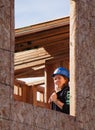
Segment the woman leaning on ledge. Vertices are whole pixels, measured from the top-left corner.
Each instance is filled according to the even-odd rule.
[[[52,76],[53,78],[54,84],[54,88],[55,90],[51,95],[48,102],[51,104],[51,109],[54,110],[68,114],[69,114],[70,105],[69,101],[70,103],[70,97],[69,82],[69,72],[66,68],[60,67],[58,67],[54,72]]]

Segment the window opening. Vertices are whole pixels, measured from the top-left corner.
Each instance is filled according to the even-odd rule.
[[[14,96],[15,100],[23,101],[34,105],[37,106],[48,108],[50,109],[50,105],[48,102],[48,100],[50,96],[53,91],[53,80],[51,77],[51,75],[56,68],[60,66],[66,67],[69,71],[69,17],[63,17],[61,18],[60,18],[34,25],[30,26],[23,27],[18,29],[15,29],[15,57],[14,66],[15,74],[15,78],[16,82],[14,84]],[[27,78],[31,78],[31,82],[29,82],[29,80],[26,81]],[[42,85],[44,86],[42,89]]]

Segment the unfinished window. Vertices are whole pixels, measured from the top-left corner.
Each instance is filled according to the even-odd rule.
[[[65,1],[66,0],[59,1],[65,3],[60,5],[58,1],[43,1],[42,3],[44,8],[44,12],[41,5],[41,10],[38,11],[37,9],[34,10],[34,6],[35,8],[39,6],[39,9],[40,9],[40,3],[36,1],[35,3],[29,4],[30,2],[31,1],[27,2],[28,6],[24,5],[23,1],[23,6],[25,6],[26,11],[28,11],[31,7],[34,13],[35,10],[36,11],[35,15],[31,13],[32,14],[30,18],[30,15],[27,22],[31,21],[27,26],[25,18],[25,16],[23,21],[23,17],[17,17],[18,11],[17,13],[18,8],[17,3],[18,5],[18,0],[16,0],[15,7],[16,11],[15,12],[16,19],[15,24],[16,22],[15,27],[19,29],[15,29],[15,60],[14,65],[15,75],[14,92],[14,96],[15,100],[17,100],[29,103],[35,105],[33,106],[38,106],[51,109],[51,107],[48,101],[51,94],[54,90],[54,84],[53,80],[51,76],[55,69],[60,66],[63,67],[67,68],[69,71],[69,17],[65,17],[69,15],[69,10],[65,5],[64,8],[63,9],[63,4],[69,6],[69,0]],[[47,19],[46,19],[41,18],[41,12],[42,14],[42,18],[45,13],[45,18],[47,17]],[[19,8],[21,4],[21,8],[22,6],[22,2],[19,1]],[[36,21],[39,18],[39,12],[40,14],[40,21]],[[57,9],[58,10],[56,15],[56,12],[54,17],[54,11],[55,13]],[[47,11],[47,7],[49,7],[49,11]],[[27,17],[30,12],[27,12]],[[33,7],[29,6],[33,4]],[[32,20],[29,20],[30,19],[32,16]],[[60,12],[58,16],[58,14],[59,10]],[[36,18],[36,13],[37,15],[37,19]],[[48,16],[48,12],[50,12],[49,14]],[[18,22],[19,20],[19,24],[18,26]],[[18,27],[23,27],[21,28]]]
[[[33,105],[48,108],[50,108],[50,104],[48,102],[50,96],[54,89],[53,79],[51,77],[52,74],[55,69],[60,66],[67,68],[69,71],[69,17],[64,17],[66,18],[63,18],[44,23],[23,28],[14,30],[16,34],[15,41],[16,41],[15,46],[15,60],[14,64],[15,70],[15,79],[14,94],[15,100],[18,100],[33,104]]]

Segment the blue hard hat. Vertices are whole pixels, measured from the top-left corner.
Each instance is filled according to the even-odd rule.
[[[55,75],[61,75],[67,77],[69,80],[69,72],[66,68],[60,67],[58,67],[54,72],[52,75],[53,78]]]

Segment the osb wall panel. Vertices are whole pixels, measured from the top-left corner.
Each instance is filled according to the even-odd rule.
[[[0,125],[1,128],[2,124],[2,120],[9,120],[11,116],[10,117],[11,113],[11,107],[13,86],[13,70],[14,72],[13,68],[14,64],[13,66],[13,57],[14,53],[13,50],[14,46],[13,42],[14,37],[11,36],[14,34],[13,27],[13,20],[12,15],[13,17],[11,10],[12,7],[13,9],[13,3],[12,5],[13,1],[11,0],[0,0],[0,122],[1,120]]]
[[[12,66],[13,60],[12,62],[13,57],[13,53],[9,51],[2,49],[0,49],[0,58],[1,56],[0,61],[0,82],[3,83],[10,85],[14,84],[13,83],[11,79],[11,78],[13,75],[13,64]]]
[[[13,59],[12,61],[13,57],[14,43],[14,36],[13,38],[14,33],[13,28],[14,24],[13,23],[13,19],[12,14],[13,16],[13,11],[10,11],[13,9],[11,9],[13,6],[12,7],[13,3],[12,5],[13,1],[11,0],[0,0],[0,82],[3,83],[10,85],[14,84],[13,83],[13,80],[12,82],[11,78],[13,75]]]
[[[34,128],[39,130],[39,129],[48,130],[61,130],[65,129],[64,130],[68,129],[69,130],[75,130],[75,121],[74,117],[64,114],[50,110],[38,107],[34,107],[30,104],[26,104],[22,102],[19,102],[15,101],[12,105],[12,115],[11,120],[12,120],[14,124],[18,122],[18,126],[19,124],[23,124],[22,128],[24,129],[22,130],[27,130],[27,127],[28,127]],[[24,127],[25,126],[26,124],[26,127]]]
[[[81,0],[75,1],[71,0],[72,6],[73,4],[72,11],[74,13],[71,13],[71,40],[70,44],[71,48],[71,58],[75,59],[75,61],[71,61],[70,63],[72,66],[74,62],[74,64],[73,68],[71,71],[74,77],[74,79],[71,79],[73,82],[75,78],[75,83],[74,85],[76,92],[76,106],[75,104],[76,110],[76,115],[77,127],[78,129],[89,130],[94,130],[95,128],[95,122],[94,124],[95,118],[95,37],[94,39],[95,33],[95,1],[93,0],[92,1],[88,0],[87,1],[85,0],[79,1]],[[74,70],[74,75],[72,71],[72,70]],[[75,52],[72,53],[72,50]]]
[[[11,101],[12,91],[10,90],[12,90],[10,86],[6,85],[0,83],[0,117],[3,118],[10,119],[10,115],[11,111],[10,106],[11,108]]]

